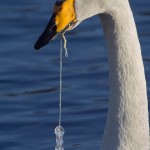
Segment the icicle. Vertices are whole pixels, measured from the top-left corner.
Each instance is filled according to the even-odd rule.
[[[62,104],[61,106],[62,102],[62,67],[63,69],[62,62],[62,48],[63,50],[62,45],[62,40],[61,38],[60,47],[60,84],[59,99],[59,127],[58,125],[55,129],[56,139],[56,143],[55,150],[64,150],[63,145],[64,141],[63,140],[64,131],[65,132],[62,126],[61,125],[61,110],[62,112],[61,108]]]
[[[65,132],[62,126],[57,126],[55,129],[56,139],[56,143],[55,150],[64,150],[63,145],[64,141],[63,140],[63,136]]]
[[[62,35],[64,43],[65,55],[65,57],[68,57],[68,53],[67,44],[67,39],[65,37],[65,32],[63,32]]]

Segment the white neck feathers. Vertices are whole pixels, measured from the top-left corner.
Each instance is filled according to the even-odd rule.
[[[143,63],[141,54],[141,50],[137,34],[136,28],[131,10],[128,1],[126,1],[118,6],[117,6],[111,11],[105,14],[99,15],[103,26],[109,49],[108,53],[109,59],[110,88],[110,95],[109,108],[106,128],[105,130],[102,149],[105,150],[149,150],[149,135],[148,112],[148,106],[146,86]]]

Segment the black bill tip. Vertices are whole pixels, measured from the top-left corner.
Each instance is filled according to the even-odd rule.
[[[36,42],[34,46],[35,49],[38,50],[48,44],[57,34],[56,30],[52,29],[54,30],[46,31],[45,30]]]
[[[38,50],[50,42],[57,34],[56,29],[55,21],[54,17],[55,19],[55,14],[53,14],[47,26],[44,31],[36,42],[34,46],[35,49]]]

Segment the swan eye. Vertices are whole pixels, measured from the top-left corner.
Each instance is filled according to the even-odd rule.
[[[76,15],[74,5],[74,1],[76,0],[61,0],[57,1],[54,7],[54,12],[56,15],[55,17],[56,31],[58,33],[64,30],[70,23],[75,22],[76,22]]]

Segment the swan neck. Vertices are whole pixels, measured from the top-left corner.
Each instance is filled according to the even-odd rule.
[[[143,63],[142,59],[141,50],[138,38],[135,24],[132,12],[129,5],[127,0],[126,3],[115,8],[110,12],[106,14],[101,14],[100,17],[104,31],[108,47],[109,70],[110,86],[110,96],[107,121],[103,139],[103,150],[149,150],[149,135],[148,112],[148,106],[146,84]]]

